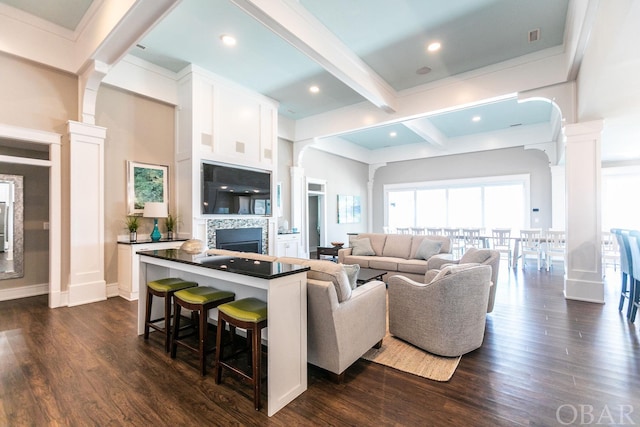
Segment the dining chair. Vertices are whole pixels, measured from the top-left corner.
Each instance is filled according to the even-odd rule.
[[[478,249],[484,247],[482,240],[480,236],[481,232],[480,228],[462,228],[462,234],[464,242],[464,250],[472,248],[476,248]]]
[[[493,249],[498,251],[501,255],[506,253],[508,261],[508,265],[511,266],[512,260],[511,237],[511,228],[493,228],[492,231],[491,241]]]
[[[451,246],[451,251],[455,258],[460,258],[462,254],[463,250],[463,241],[461,233],[459,228],[443,228],[443,235],[450,238]]]
[[[399,234],[411,234],[410,231],[410,227],[397,227],[396,229],[396,233]]]
[[[564,231],[558,230],[549,230],[544,233],[544,248],[545,262],[547,271],[551,270],[553,258],[560,258],[563,262],[563,266],[566,266],[566,236]]]
[[[628,237],[632,263],[631,272],[631,278],[632,276],[631,285],[629,291],[629,305],[627,317],[633,323],[635,320],[637,310],[640,305],[640,231],[634,230],[629,232]]]
[[[633,267],[631,255],[631,250],[628,237],[628,231],[620,229],[612,229],[611,231],[617,240],[620,251],[620,257],[619,259],[622,283],[619,304],[619,311],[623,311],[625,300],[629,300],[627,315],[628,319],[631,314],[632,305],[630,295],[630,290],[633,286],[633,280],[632,269]]]
[[[441,227],[427,227],[426,230],[426,234],[429,235],[439,235],[439,236],[443,235],[443,231]]]
[[[520,230],[520,254],[523,263],[522,267],[525,268],[527,255],[534,255],[537,259],[537,267],[539,271],[541,268],[542,255],[541,238],[541,229],[530,229],[528,230]]]
[[[423,227],[410,227],[411,234],[416,235],[424,235],[425,233],[425,228]]]
[[[603,231],[602,234],[601,245],[602,243],[602,262],[603,270],[607,271],[606,270],[607,265],[612,265],[615,271],[617,271],[617,266],[619,265],[620,257],[620,249],[618,241],[613,231]]]

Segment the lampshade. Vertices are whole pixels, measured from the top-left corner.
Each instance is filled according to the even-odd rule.
[[[143,217],[156,218],[164,218],[168,216],[167,204],[162,202],[146,202],[144,206]]]

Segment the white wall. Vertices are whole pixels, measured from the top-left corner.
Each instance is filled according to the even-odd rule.
[[[305,177],[327,181],[326,189],[327,219],[327,242],[336,241],[348,242],[347,233],[352,232],[367,232],[367,211],[368,199],[367,195],[368,165],[311,148],[304,150],[300,166],[304,169]],[[360,223],[344,224],[337,224],[337,195],[345,195],[360,196],[362,210]]]
[[[530,207],[539,209],[537,227],[550,228],[552,219],[551,204],[551,175],[548,158],[541,150],[526,150],[521,147],[513,148],[408,161],[391,163],[377,170],[374,177],[373,200],[373,232],[381,232],[384,225],[384,202],[383,185],[390,184],[494,176],[521,174],[530,174]],[[531,211],[531,225],[535,215]],[[510,203],[506,199],[503,203]]]
[[[604,119],[604,128],[602,138],[603,161],[640,159],[640,111],[640,50],[637,46],[640,42],[640,3],[636,0],[618,0],[614,1],[600,1],[596,20],[578,77],[578,118],[580,122],[600,119]]]

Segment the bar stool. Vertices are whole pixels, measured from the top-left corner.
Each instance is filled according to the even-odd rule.
[[[260,366],[261,354],[261,332],[267,325],[267,303],[255,298],[246,298],[218,306],[218,325],[216,339],[215,368],[215,384],[221,384],[222,367],[228,368],[251,382],[254,390],[254,405],[256,410],[260,410],[260,394],[261,372]],[[251,354],[252,376],[223,360],[223,351],[222,334],[228,322],[233,338],[233,334],[236,327],[247,330],[247,340]]]
[[[171,339],[171,358],[175,358],[177,353],[177,346],[179,345],[184,347],[199,355],[200,372],[203,377],[206,373],[206,354],[213,352],[213,349],[207,348],[208,318],[209,310],[222,304],[230,302],[234,300],[235,296],[233,292],[219,290],[212,287],[202,286],[204,287],[191,288],[185,289],[175,292],[174,297],[175,306],[174,323],[174,330]],[[179,334],[180,328],[180,316],[182,307],[190,310],[195,314],[194,331],[181,337]],[[197,333],[198,335],[198,342],[197,346],[190,344],[187,339]]]
[[[149,328],[152,328],[164,334],[165,336],[165,351],[170,352],[171,316],[171,308],[173,296],[175,292],[184,289],[198,286],[198,282],[188,281],[178,278],[166,278],[147,282],[147,295],[144,334],[145,341],[149,338]],[[151,318],[153,295],[164,299],[164,316],[153,320]],[[162,326],[157,323],[163,322]]]

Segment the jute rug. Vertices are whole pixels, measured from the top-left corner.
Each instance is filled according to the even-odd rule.
[[[384,338],[381,349],[371,349],[361,357],[370,361],[432,380],[444,382],[450,379],[458,366],[461,356],[455,357],[445,357],[439,356],[429,353],[390,335],[387,328],[387,333]]]

